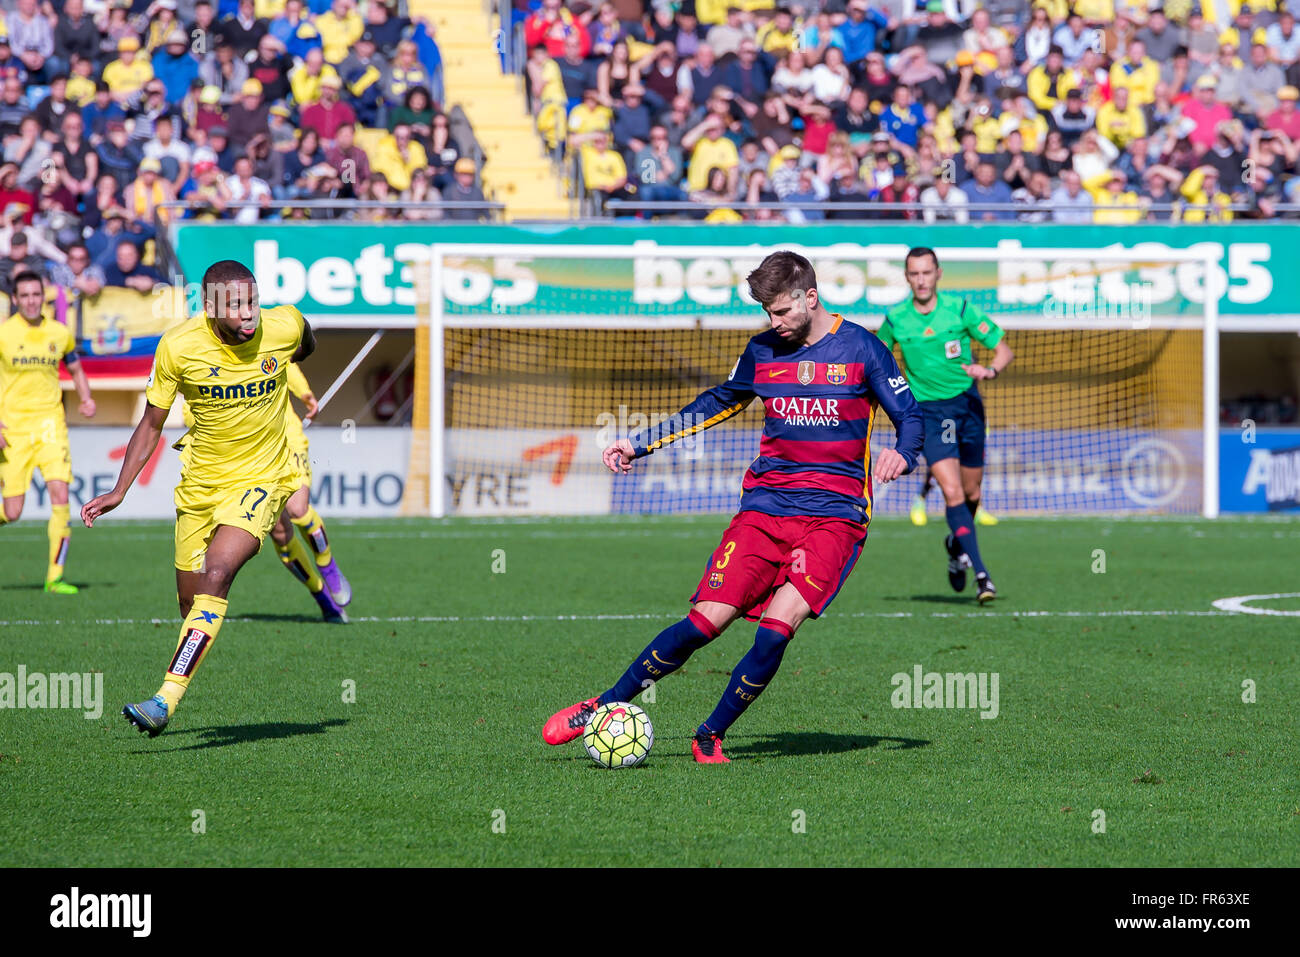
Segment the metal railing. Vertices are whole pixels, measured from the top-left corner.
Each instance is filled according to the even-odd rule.
[[[522,23],[513,24],[513,5],[510,0],[496,0],[495,5],[499,20],[499,32],[494,38],[497,50],[501,57],[503,74],[522,74],[527,55]]]
[[[234,200],[225,204],[225,209],[310,210],[385,210],[400,211],[411,210],[433,212],[452,210],[468,210],[491,214],[490,218],[495,222],[506,208],[506,204],[492,201],[439,201],[421,202],[406,200],[378,201],[374,200],[322,199],[278,199],[272,198],[269,203],[253,200]],[[158,208],[174,209],[180,211],[212,209],[209,203],[175,200],[158,203]]]
[[[1097,211],[1124,211],[1129,212],[1183,214],[1190,212],[1218,213],[1222,211],[1247,212],[1257,208],[1249,204],[1236,203],[1223,206],[1168,203],[1124,204],[1096,204],[1085,207],[1030,206],[1019,204],[993,203],[970,203],[956,207],[910,202],[863,201],[843,202],[790,200],[779,202],[720,201],[716,203],[699,203],[691,201],[650,201],[610,199],[603,203],[603,209],[609,212],[651,212],[675,213],[698,219],[714,209],[728,209],[747,212],[769,211],[786,213],[793,210],[831,212],[871,212],[875,213],[898,212],[933,213],[936,219],[951,220],[964,212],[971,220],[979,220],[978,214],[989,212],[1011,214],[1008,221],[1028,216],[1043,216],[1053,220],[1058,211],[1067,217],[1087,215]]]

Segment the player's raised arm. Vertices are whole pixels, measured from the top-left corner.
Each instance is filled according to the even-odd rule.
[[[81,514],[85,527],[93,527],[94,520],[119,506],[128,491],[156,448],[161,436],[169,410],[147,403],[142,417],[128,443],[117,483],[110,492],[94,498],[83,507]]]
[[[615,472],[629,472],[633,461],[684,438],[712,427],[744,410],[755,395],[753,388],[754,361],[748,348],[735,365],[726,381],[704,392],[666,420],[623,439],[618,439],[605,449],[602,457],[606,466]]]
[[[923,445],[924,435],[924,421],[920,408],[912,394],[909,384],[899,368],[893,354],[885,344],[877,340],[873,345],[865,367],[868,383],[878,402],[893,423],[897,434],[895,448],[884,450],[876,459],[873,471],[874,480],[883,484],[910,472],[915,466]]]

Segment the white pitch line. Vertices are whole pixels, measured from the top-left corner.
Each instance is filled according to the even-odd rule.
[[[1219,599],[1212,602],[1215,608],[1227,613],[1241,613],[1253,615],[1287,617],[1300,617],[1300,610],[1291,610],[1273,609],[1253,607],[1249,602],[1268,600],[1295,598],[1300,597],[1300,593],[1276,593],[1241,596]]]
[[[861,619],[1042,618],[1047,617],[1078,618],[1134,617],[1228,617],[1237,613],[1231,610],[1129,610],[1107,611],[1034,610],[1000,612],[984,610],[971,612],[860,612],[829,616],[829,621],[836,618]],[[544,622],[674,620],[682,616],[678,613],[637,613],[631,614],[563,615],[402,616],[360,616],[349,618],[353,623],[418,623],[441,624],[478,623],[521,623]],[[113,626],[178,624],[180,620],[116,618],[90,620],[34,619],[0,620],[0,626],[97,625]],[[1257,609],[1242,609],[1258,614],[1289,614],[1284,612],[1269,612]],[[227,620],[248,622],[264,620],[234,616]]]

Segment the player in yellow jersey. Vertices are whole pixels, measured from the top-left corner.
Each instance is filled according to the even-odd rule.
[[[336,606],[342,621],[347,621],[341,609],[349,604],[352,596],[350,583],[342,574],[334,561],[323,521],[312,505],[310,500],[311,468],[308,443],[303,424],[289,405],[286,428],[296,473],[297,489],[290,498],[276,526],[271,532],[280,560],[294,575],[306,584],[325,610],[328,605]],[[292,394],[303,402],[309,420],[316,414],[317,402],[306,378],[296,363],[289,366],[288,386]],[[293,532],[297,528],[311,553],[310,556]],[[327,602],[322,600],[322,589],[326,592]],[[327,620],[336,620],[326,613]]]
[[[293,463],[294,477],[290,483],[297,487],[270,533],[280,560],[295,577],[305,584],[320,607],[325,621],[332,623],[348,623],[343,607],[351,601],[351,586],[335,564],[322,520],[310,502],[311,472],[308,443],[302,423],[289,402],[286,415],[286,433]],[[303,401],[309,418],[315,414],[317,404],[305,376],[296,363],[290,363],[287,382],[291,394]],[[188,433],[172,446],[181,452],[182,470],[188,465]],[[187,404],[183,413],[187,428],[193,428],[195,419]],[[294,528],[301,530],[306,545],[295,537]]]
[[[0,323],[0,493],[3,497],[0,526],[19,520],[33,471],[39,469],[50,498],[52,512],[48,523],[49,555],[44,591],[56,594],[75,594],[79,589],[62,579],[69,545],[69,483],[71,479],[70,452],[58,367],[61,360],[69,370],[80,401],[81,414],[93,418],[96,409],[84,370],[79,362],[73,332],[65,325],[43,315],[44,285],[41,275],[26,270],[14,278],[14,300],[19,313]]]
[[[202,280],[203,313],[166,332],[159,343],[146,390],[146,409],[128,444],[118,481],[111,492],[94,498],[81,509],[86,527],[118,506],[156,448],[169,410],[179,393],[195,415],[187,444],[185,470],[173,496],[176,504],[175,559],[178,600],[183,617],[178,643],[159,691],[150,700],[126,705],[122,714],[140,730],[154,737],[165,728],[226,619],[228,590],[241,567],[255,555],[297,486],[286,430],[288,365],[313,353],[316,340],[302,313],[290,305],[261,310],[255,279],[246,265],[225,259],[210,266]]]

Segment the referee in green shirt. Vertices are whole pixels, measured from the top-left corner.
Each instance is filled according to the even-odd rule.
[[[1015,358],[1003,339],[1003,330],[982,310],[960,297],[937,292],[942,273],[934,250],[920,246],[909,251],[905,259],[905,275],[913,297],[890,310],[877,336],[888,346],[899,345],[912,391],[922,410],[925,424],[924,452],[930,472],[943,493],[950,533],[945,540],[950,584],[957,592],[965,589],[967,567],[975,570],[978,602],[985,603],[996,597],[996,589],[980,556],[973,519],[981,498],[986,427],[983,403],[977,387],[978,380],[997,378]],[[973,362],[971,339],[994,351],[988,366]]]

